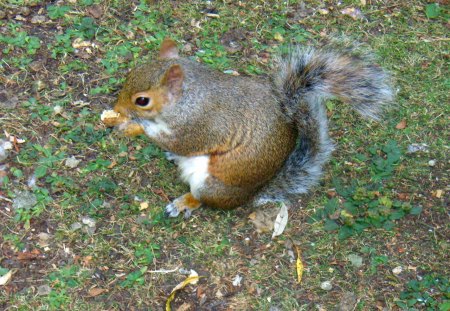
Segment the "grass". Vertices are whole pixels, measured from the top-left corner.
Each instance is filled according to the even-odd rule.
[[[14,141],[8,156],[0,165],[0,278],[12,272],[11,282],[0,287],[0,310],[81,310],[162,309],[173,287],[187,277],[180,272],[158,273],[152,271],[179,267],[198,271],[200,282],[177,293],[171,308],[230,310],[285,310],[338,309],[341,304],[359,310],[387,309],[392,310],[449,310],[449,234],[447,201],[448,183],[448,107],[449,79],[448,8],[443,1],[397,1],[381,2],[344,1],[340,4],[311,1],[214,1],[159,1],[137,2],[92,0],[53,2],[22,0],[7,0],[0,3],[0,100],[1,139],[8,139],[6,132],[25,142]],[[369,46],[376,52],[380,64],[392,73],[397,92],[396,104],[380,123],[363,120],[337,101],[327,103],[331,134],[338,146],[320,184],[298,201],[283,235],[272,241],[270,234],[258,234],[248,217],[252,211],[242,208],[227,212],[202,209],[188,220],[164,218],[162,207],[188,189],[179,182],[175,166],[164,159],[164,153],[143,137],[131,140],[120,136],[100,124],[99,113],[112,105],[128,70],[154,56],[161,40],[169,35],[179,41],[183,53],[222,71],[237,71],[243,74],[266,74],[270,72],[270,57],[292,44],[316,44],[333,36],[341,35]],[[301,285],[296,282],[296,247],[300,248],[305,269]],[[13,208],[13,200],[24,193],[32,199],[32,205],[19,209]],[[343,8],[359,8],[365,18],[355,20],[340,13]],[[427,151],[406,152],[411,144],[427,144]],[[70,168],[65,161],[73,156],[81,162]],[[332,283],[331,291],[322,290],[320,284],[326,280]],[[30,22],[37,14],[46,18],[42,24]],[[237,275],[243,277],[240,287],[231,284]],[[4,97],[13,101],[14,94],[18,97],[17,103],[6,105]],[[218,13],[220,18],[207,17],[205,13]],[[362,263],[355,265],[349,258],[357,258]],[[403,121],[404,128],[396,128]]]

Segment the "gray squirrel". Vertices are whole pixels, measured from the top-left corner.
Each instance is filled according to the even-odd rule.
[[[166,207],[167,215],[174,217],[183,211],[186,217],[202,205],[222,209],[229,209],[249,203],[259,205],[269,202],[287,201],[307,192],[319,179],[322,173],[322,167],[329,159],[333,146],[328,134],[328,123],[324,101],[333,97],[349,104],[363,116],[377,120],[385,105],[393,101],[393,94],[388,75],[367,57],[355,54],[351,49],[341,49],[324,48],[320,49],[293,47],[286,57],[278,59],[273,78],[234,76],[219,72],[197,62],[180,56],[175,41],[165,38],[160,48],[159,57],[153,61],[137,66],[129,74],[114,106],[117,120],[104,124],[117,125],[129,136],[145,133],[154,144],[169,152],[180,168],[182,180],[190,185],[190,191],[175,200]]]

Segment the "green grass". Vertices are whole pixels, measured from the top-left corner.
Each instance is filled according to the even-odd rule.
[[[152,271],[179,267],[198,271],[200,282],[179,292],[172,304],[174,310],[183,305],[195,309],[268,310],[275,307],[281,310],[337,309],[347,291],[356,296],[356,311],[384,308],[391,310],[449,310],[448,262],[449,240],[448,211],[445,204],[448,190],[448,149],[449,81],[448,6],[427,1],[369,1],[362,7],[360,1],[343,1],[342,5],[312,1],[211,1],[160,1],[154,6],[148,1],[139,2],[86,0],[47,4],[41,1],[5,0],[0,7],[6,18],[0,19],[0,92],[20,97],[15,109],[0,107],[1,139],[6,139],[4,131],[26,142],[15,144],[0,170],[0,278],[12,270],[11,282],[0,288],[0,310],[81,310],[162,309],[173,287],[187,276],[179,272],[157,273]],[[243,74],[269,74],[272,57],[292,44],[318,44],[338,35],[363,43],[375,51],[378,62],[391,73],[397,93],[396,103],[380,123],[363,120],[341,103],[327,102],[331,135],[338,145],[321,182],[290,211],[289,223],[283,235],[273,241],[270,234],[258,234],[248,218],[252,210],[241,208],[225,212],[204,209],[197,211],[189,220],[164,218],[163,208],[169,201],[186,192],[187,186],[180,183],[175,165],[164,159],[164,153],[143,137],[127,139],[101,125],[99,114],[113,104],[128,70],[154,56],[162,39],[168,35],[179,41],[182,53],[221,71],[237,71]],[[28,209],[14,210],[11,200],[24,191],[36,200]],[[295,263],[296,247],[300,248],[305,269],[301,285],[297,283]],[[358,7],[366,18],[354,20],[340,13],[343,8]],[[407,153],[408,145],[427,144],[427,152]],[[47,18],[44,24],[31,24],[31,18],[39,14]],[[66,159],[73,156],[81,162],[74,168],[66,166]],[[42,232],[50,234],[49,246],[43,246],[40,236]],[[243,277],[241,286],[231,285],[237,274]],[[325,291],[319,285],[330,280],[333,289]],[[361,266],[356,266],[349,260],[354,255],[362,260]],[[51,292],[39,295],[39,286],[51,287]],[[206,17],[204,11],[219,13],[219,18]],[[395,127],[403,120],[407,121],[404,130]],[[231,40],[239,43],[237,49],[226,44]],[[395,275],[392,269],[401,266],[403,271]],[[317,13],[319,8],[328,10],[327,14]]]

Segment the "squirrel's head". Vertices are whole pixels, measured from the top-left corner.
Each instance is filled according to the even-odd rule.
[[[166,38],[162,43],[160,48],[158,60],[136,67],[130,72],[120,93],[119,94],[117,103],[114,108],[115,111],[120,113],[125,116],[133,118],[135,117],[149,119],[156,117],[164,107],[171,104],[175,104],[182,94],[182,87],[184,79],[184,74],[181,66],[176,61],[179,57],[178,50],[176,44],[173,40]]]

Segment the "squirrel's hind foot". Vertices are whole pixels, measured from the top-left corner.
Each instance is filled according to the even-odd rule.
[[[165,215],[168,217],[176,217],[181,213],[179,212],[184,212],[184,218],[189,218],[192,214],[192,212],[200,207],[202,203],[193,197],[193,196],[190,192],[176,199],[171,203],[166,206],[165,211]]]

